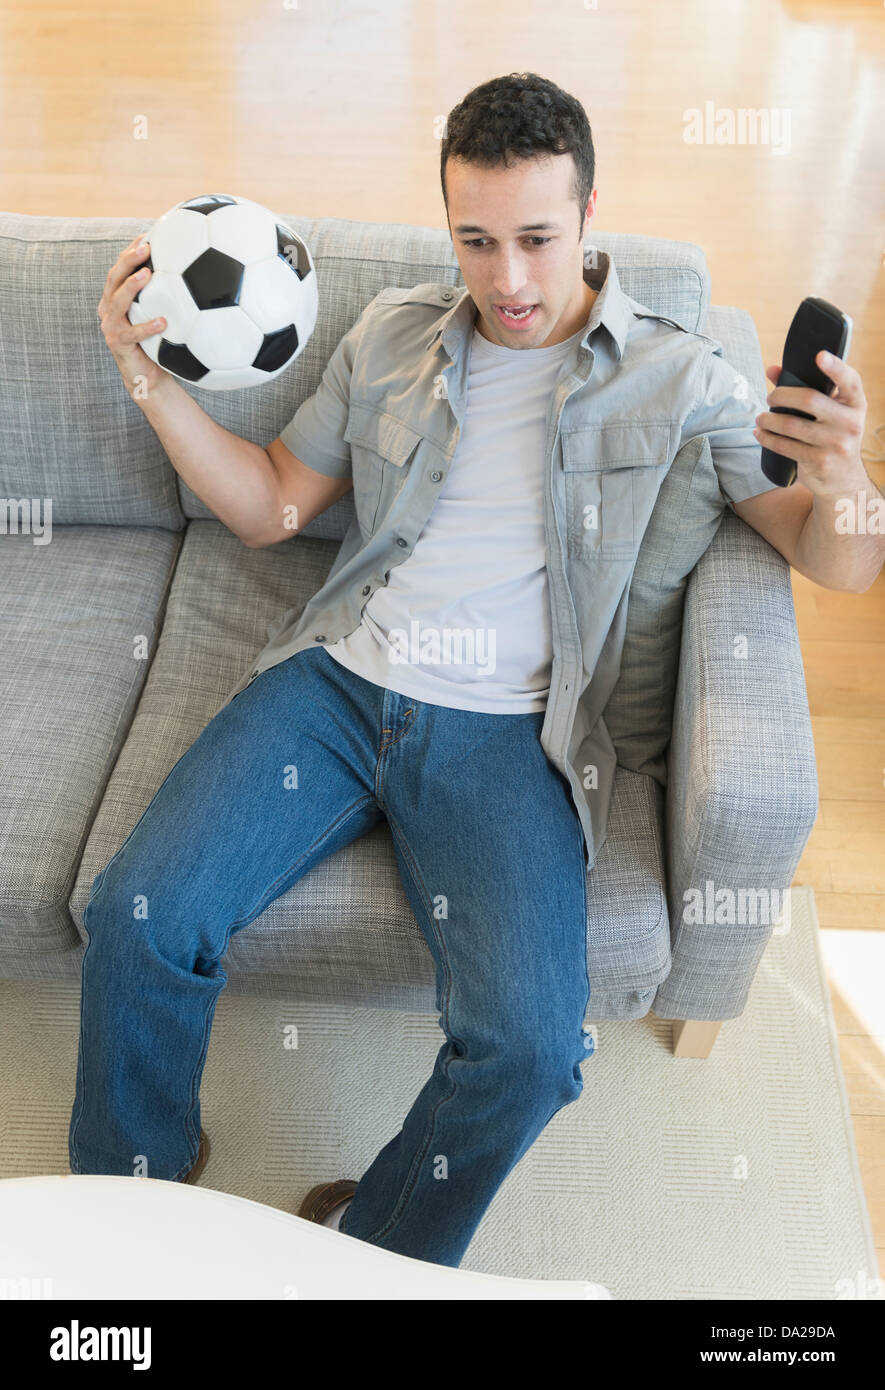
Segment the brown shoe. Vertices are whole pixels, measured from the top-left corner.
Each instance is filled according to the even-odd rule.
[[[195,1184],[206,1166],[210,1150],[209,1140],[205,1132],[201,1127],[200,1134],[200,1140],[197,1158],[194,1164],[185,1177],[180,1181],[190,1184]]]
[[[328,1215],[344,1202],[353,1198],[358,1185],[356,1180],[337,1180],[314,1186],[305,1197],[297,1213],[300,1218],[321,1224]]]

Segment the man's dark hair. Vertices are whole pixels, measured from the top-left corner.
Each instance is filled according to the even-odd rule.
[[[440,172],[444,202],[448,211],[445,177],[446,160],[451,157],[488,168],[501,166],[512,167],[513,159],[529,159],[547,155],[572,154],[575,170],[572,191],[580,209],[579,235],[583,234],[584,216],[594,181],[595,161],[591,130],[586,113],[580,102],[548,80],[534,73],[511,73],[476,86],[449,114],[441,147]]]

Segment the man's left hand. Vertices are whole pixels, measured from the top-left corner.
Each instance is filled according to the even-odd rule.
[[[867,408],[860,375],[857,370],[837,357],[821,352],[815,358],[820,370],[836,384],[837,392],[833,397],[809,387],[775,386],[766,398],[769,406],[783,406],[802,410],[816,417],[813,421],[765,410],[756,417],[758,428],[753,432],[761,445],[797,462],[797,479],[817,495],[835,497],[870,483],[861,455]],[[768,366],[765,373],[772,382],[777,383],[782,367]]]

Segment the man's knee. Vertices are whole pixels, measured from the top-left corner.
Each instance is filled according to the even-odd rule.
[[[579,1064],[587,1055],[583,1047],[583,1035],[575,1036],[570,1029],[534,1029],[512,1021],[498,1036],[496,1046],[505,1062],[505,1067],[516,1094],[522,1094],[533,1103],[561,1106],[578,1099],[583,1088],[583,1080]]]
[[[93,881],[88,902],[84,912],[84,922],[92,935],[107,925],[113,933],[117,947],[126,945],[127,935],[123,928],[128,925],[138,929],[138,934],[143,938],[153,934],[154,929],[169,915],[168,885],[162,881],[155,865],[141,865],[124,856],[109,862]]]

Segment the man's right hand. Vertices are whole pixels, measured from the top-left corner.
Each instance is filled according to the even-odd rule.
[[[137,237],[124,250],[109,271],[98,309],[102,333],[120,371],[128,391],[132,394],[138,386],[150,392],[171,375],[150,358],[139,345],[141,341],[163,331],[167,323],[164,318],[140,325],[130,323],[127,312],[136,295],[149,281],[151,273],[145,264],[150,246]],[[139,279],[139,268],[144,266],[144,277]]]

